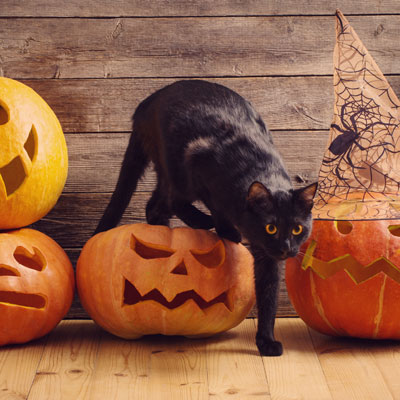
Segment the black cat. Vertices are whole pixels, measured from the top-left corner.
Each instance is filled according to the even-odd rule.
[[[176,82],[152,94],[139,105],[133,116],[133,130],[122,166],[118,182],[109,204],[97,228],[96,233],[114,227],[119,221],[148,163],[153,161],[158,179],[157,186],[146,208],[146,217],[149,224],[168,225],[171,216],[175,215],[191,227],[205,229],[215,228],[219,235],[234,242],[241,242],[241,233],[248,239],[255,262],[255,282],[258,311],[258,327],[256,342],[261,355],[277,356],[282,354],[282,344],[274,339],[274,325],[282,261],[297,254],[300,245],[306,240],[311,228],[311,210],[317,184],[313,184],[302,189],[294,190],[281,158],[274,146],[271,135],[259,115],[248,102],[235,92],[221,85],[199,80],[186,80]],[[211,212],[211,216],[204,214],[191,204],[196,200],[201,200]]]

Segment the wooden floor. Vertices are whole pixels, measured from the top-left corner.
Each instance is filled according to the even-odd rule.
[[[353,399],[368,400],[400,399],[400,343],[363,341],[351,339],[334,339],[310,331],[299,318],[285,319],[277,319],[277,337],[284,343],[285,353],[281,358],[260,358],[254,343],[255,319],[247,319],[237,328],[213,338],[196,340],[174,337],[150,337],[137,341],[127,341],[116,338],[102,331],[91,321],[64,321],[47,337],[27,345],[3,347],[0,351],[0,399],[23,399],[58,400],[99,399],[103,400],[158,399],[288,399],[322,400],[327,399],[349,400]]]

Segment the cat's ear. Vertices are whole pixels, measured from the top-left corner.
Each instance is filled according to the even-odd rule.
[[[262,201],[265,202],[265,200],[270,200],[271,196],[271,192],[261,183],[257,181],[254,181],[249,188],[247,197],[247,201],[248,205],[253,206],[258,203]]]
[[[306,207],[310,210],[312,209],[313,205],[313,200],[316,193],[318,187],[318,183],[316,182],[312,184],[300,189],[295,190],[295,195],[298,199],[302,201],[305,206]]]

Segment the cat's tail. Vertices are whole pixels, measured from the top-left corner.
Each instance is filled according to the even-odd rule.
[[[112,228],[116,226],[120,220],[124,212],[127,207],[140,179],[149,163],[149,159],[144,150],[141,141],[137,132],[133,130],[124,158],[115,190],[107,207],[95,231],[95,234]]]

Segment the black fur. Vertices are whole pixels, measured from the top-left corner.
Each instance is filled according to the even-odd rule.
[[[316,183],[300,190],[294,190],[280,156],[273,145],[272,138],[260,116],[246,100],[226,87],[209,82],[192,80],[176,82],[154,93],[140,104],[134,114],[133,132],[124,159],[116,189],[95,233],[114,227],[119,221],[148,163],[153,161],[159,182],[146,208],[147,223],[167,225],[173,214],[193,228],[209,229],[214,227],[219,235],[235,242],[240,242],[242,234],[249,240],[251,250],[255,260],[255,281],[258,310],[258,328],[256,342],[261,354],[273,356],[282,354],[282,345],[274,339],[274,322],[276,311],[281,267],[284,259],[297,254],[299,247],[307,237],[311,228],[311,215],[312,201],[316,188]],[[191,204],[200,199],[211,212],[211,216],[203,213]],[[267,225],[277,227],[276,234],[266,233]],[[303,230],[298,236],[292,233],[300,224]]]

